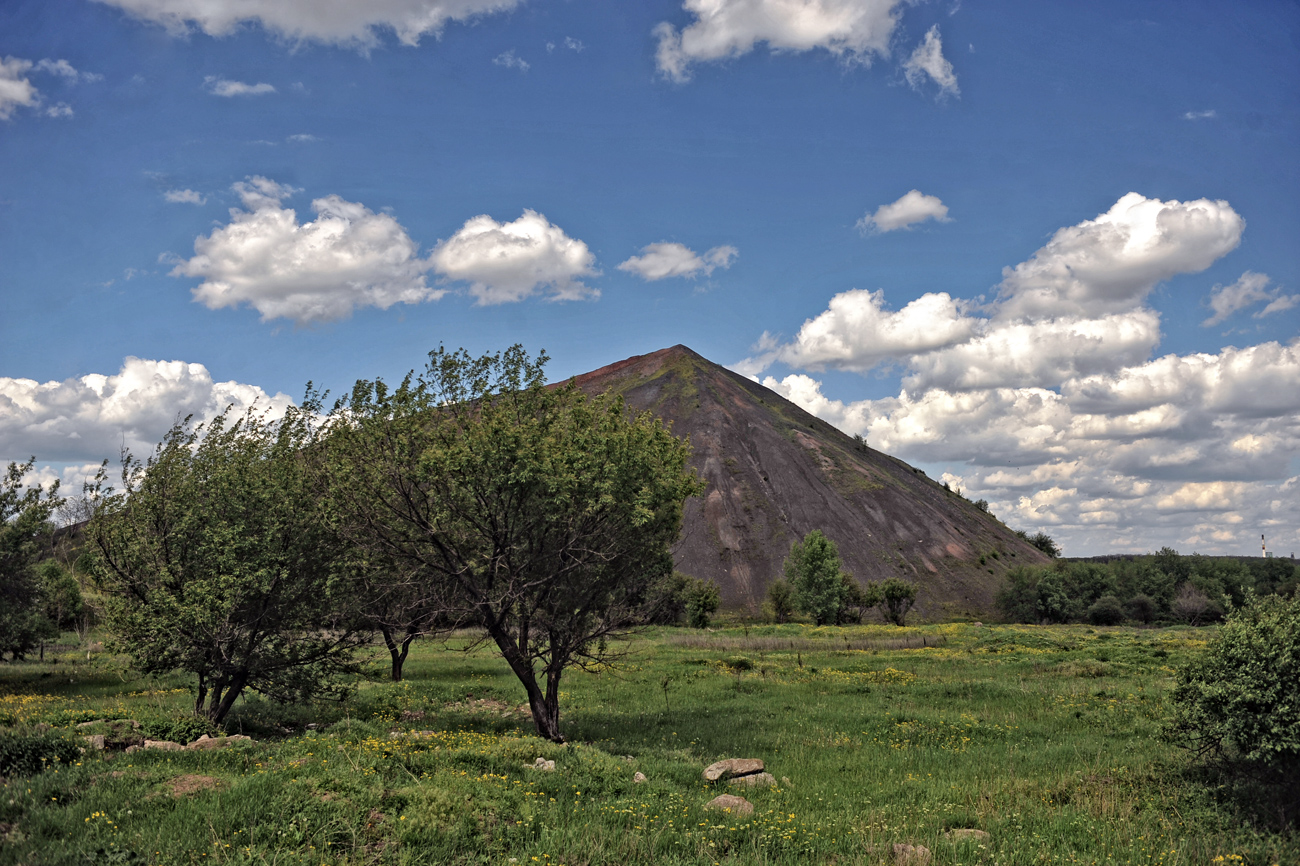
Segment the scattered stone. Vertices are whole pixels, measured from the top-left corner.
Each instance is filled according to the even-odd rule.
[[[756,774],[764,772],[764,762],[759,759],[736,759],[732,758],[716,762],[712,764],[703,771],[703,776],[706,781],[713,782],[726,779]]]
[[[171,780],[168,784],[172,796],[178,798],[202,791],[220,787],[221,781],[211,776],[195,775],[182,775]]]
[[[555,761],[546,759],[543,757],[537,757],[532,767],[535,769],[543,771],[554,771],[556,768]]]
[[[232,735],[213,738],[205,734],[189,744],[184,748],[195,751],[220,749],[237,742],[244,742],[253,743],[252,738],[245,735]]]
[[[793,789],[793,784],[789,778],[785,776],[781,776],[781,783],[785,788],[789,789]]]
[[[974,628],[975,627],[983,627],[983,623],[978,621],[977,621],[973,623]]]
[[[973,840],[979,842],[984,842],[990,839],[990,834],[982,830],[970,828],[957,828],[949,830],[945,833],[945,837],[948,841],[956,843]]]
[[[639,784],[647,781],[647,778],[644,773],[639,771],[634,774],[633,779],[633,783]]]
[[[184,750],[186,747],[173,741],[145,739],[142,747],[130,747],[133,748],[155,749],[167,751],[173,751]]]
[[[760,787],[775,787],[777,783],[775,778],[769,773],[765,772],[761,772],[755,774],[731,778],[728,783],[733,786]]]
[[[99,723],[100,720],[85,721],[87,722],[78,723],[76,726],[78,728],[84,728],[93,726]]]
[[[738,816],[747,816],[752,814],[754,810],[753,805],[742,797],[723,793],[707,803],[703,808],[707,810],[722,810]]]
[[[930,850],[926,846],[897,843],[893,845],[893,861],[900,866],[928,866],[932,857]]]
[[[83,738],[90,747],[101,751],[105,749],[105,735],[101,734],[83,736]]]

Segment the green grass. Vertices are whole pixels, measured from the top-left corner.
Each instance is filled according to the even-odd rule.
[[[93,753],[30,778],[10,778],[0,793],[0,864],[165,863],[387,864],[446,863],[542,864],[887,863],[895,842],[926,845],[940,864],[1130,863],[1300,863],[1300,843],[1293,833],[1271,831],[1223,791],[1198,782],[1183,753],[1158,739],[1174,668],[1203,644],[1207,630],[953,625],[831,628],[788,625],[711,631],[657,630],[633,640],[627,664],[596,674],[571,672],[565,680],[562,724],[570,745],[539,741],[517,711],[523,691],[491,651],[461,653],[428,641],[412,651],[403,684],[369,680],[343,705],[284,707],[255,698],[241,703],[225,727],[253,735],[258,744],[210,752]],[[52,662],[0,666],[0,722],[19,730],[44,722],[77,733],[78,720],[131,717],[154,731],[183,718],[191,699],[184,680],[136,681],[117,659],[73,653]],[[702,767],[722,757],[760,757],[780,783],[775,789],[741,791],[756,807],[748,820],[701,809],[721,790],[702,781]],[[987,842],[949,843],[944,832],[969,826],[991,833]],[[526,768],[539,756],[556,761],[555,773]]]

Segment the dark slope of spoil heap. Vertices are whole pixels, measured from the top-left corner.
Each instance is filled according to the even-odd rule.
[[[1042,564],[1047,558],[996,519],[907,464],[864,445],[759,384],[722,367],[681,345],[618,362],[575,378],[578,386],[587,393],[615,392],[636,410],[650,410],[671,424],[675,434],[691,437],[694,467],[707,484],[706,493],[687,502],[683,535],[674,553],[678,570],[719,583],[725,606],[757,611],[771,582],[779,578],[792,542],[818,528],[837,544],[846,569],[860,582],[899,576],[918,584],[917,610],[928,616],[979,615],[991,610],[995,591],[1007,569],[1019,564]]]

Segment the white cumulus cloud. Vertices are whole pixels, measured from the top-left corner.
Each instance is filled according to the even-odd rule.
[[[274,35],[293,41],[335,44],[367,50],[379,45],[381,32],[391,31],[402,44],[415,47],[425,35],[439,36],[448,22],[466,22],[481,16],[508,11],[519,5],[520,0],[317,0],[275,0],[271,3],[252,0],[97,0],[121,9],[136,17],[162,25],[174,35],[183,35],[195,27],[210,36],[219,37],[228,35],[243,25],[257,23]]]
[[[251,96],[268,94],[276,92],[276,88],[268,83],[250,84],[238,81],[221,78],[217,76],[207,76],[204,80],[204,86],[210,94],[222,97]]]
[[[1253,316],[1259,318],[1289,309],[1300,303],[1300,295],[1282,295],[1280,288],[1266,289],[1271,279],[1265,274],[1246,271],[1237,281],[1227,286],[1217,285],[1213,287],[1208,303],[1215,314],[1202,322],[1203,327],[1220,324],[1235,312],[1262,302],[1267,302],[1265,307]]]
[[[864,233],[875,232],[885,232],[909,228],[915,224],[929,220],[949,222],[948,209],[938,197],[922,193],[914,188],[894,202],[880,206],[875,213],[863,216],[857,223],[858,229]]]
[[[1137,193],[1127,193],[1107,213],[1059,231],[1027,261],[1004,271],[1001,286],[1001,317],[1104,314],[1136,308],[1157,284],[1178,274],[1199,272],[1239,245],[1245,222],[1226,201],[1199,200],[1186,202],[1149,199]]]
[[[103,75],[79,72],[66,60],[43,59],[37,62],[11,56],[0,57],[0,120],[10,120],[18,108],[31,108],[48,117],[55,118],[73,117],[73,108],[65,102],[58,102],[53,105],[44,105],[44,95],[30,80],[29,73],[34,72],[54,75],[64,79],[66,83],[89,82],[101,80]]]
[[[640,256],[634,256],[619,264],[617,269],[636,274],[649,282],[672,277],[683,277],[692,278],[700,274],[711,275],[716,268],[728,268],[739,252],[736,248],[728,245],[713,247],[700,256],[683,244],[672,242],[658,242],[643,247]]]
[[[899,0],[685,0],[682,8],[696,19],[680,31],[669,22],[660,23],[653,32],[658,41],[656,60],[661,74],[679,83],[690,79],[692,64],[733,58],[749,53],[762,41],[774,52],[823,49],[848,62],[869,64],[874,56],[888,57],[890,40],[897,24]]]
[[[981,320],[965,315],[963,304],[946,293],[926,293],[897,311],[885,310],[883,291],[850,290],[834,296],[823,313],[804,322],[792,343],[775,347],[767,353],[768,361],[779,360],[792,366],[816,370],[827,366],[863,372],[891,359],[901,360],[967,341],[977,332]]]
[[[535,210],[527,209],[514,222],[498,222],[488,215],[472,217],[450,238],[440,241],[432,253],[431,260],[438,273],[448,279],[470,283],[469,291],[481,306],[519,301],[541,292],[551,300],[574,300],[598,297],[600,292],[581,283],[581,278],[600,274],[594,267],[595,257],[583,241],[570,237]]]
[[[191,204],[202,205],[206,203],[206,198],[198,192],[189,188],[185,189],[175,189],[164,191],[163,196],[166,201],[172,203],[187,203]]]
[[[1300,339],[1152,358],[1162,336],[1159,315],[1143,303],[1152,286],[1175,274],[1201,271],[1238,245],[1245,223],[1225,201],[1166,202],[1129,194],[1101,217],[1062,229],[1026,263],[1005,270],[1000,301],[986,306],[931,292],[896,313],[885,310],[882,293],[848,292],[838,295],[787,344],[764,334],[753,357],[735,368],[753,376],[778,361],[804,371],[827,367],[865,372],[886,360],[903,368],[898,396],[857,400],[828,397],[821,381],[800,371],[762,382],[847,433],[862,434],[872,446],[909,460],[936,463],[973,498],[988,499],[994,513],[1017,528],[1047,529],[1069,552],[1142,551],[1171,545],[1185,552],[1240,553],[1262,530],[1280,545],[1300,547],[1300,478],[1293,475],[1300,456]],[[1219,319],[1244,308],[1295,303],[1261,275],[1248,271],[1234,285],[1214,287],[1209,303]]]
[[[941,95],[958,96],[960,92],[952,64],[943,56],[941,40],[937,25],[933,25],[902,67],[908,84],[919,91],[927,78],[938,86]]]
[[[128,357],[115,374],[91,374],[62,381],[37,382],[31,379],[0,377],[0,463],[34,456],[44,463],[96,463],[106,458],[116,459],[123,444],[138,455],[148,454],[177,419],[192,414],[197,422],[208,420],[233,403],[239,413],[255,405],[279,414],[292,402],[284,393],[269,395],[259,387],[231,381],[217,383],[204,365],[179,361],[159,361]]]
[[[9,56],[0,58],[0,120],[10,120],[17,109],[23,107],[33,107],[39,105],[41,100],[40,92],[31,82],[26,74],[33,65],[31,61]]]
[[[196,239],[194,257],[176,263],[171,275],[200,278],[204,281],[192,291],[195,299],[211,309],[251,305],[266,320],[282,316],[301,324],[345,318],[357,307],[374,306],[384,310],[397,303],[413,304],[441,297],[445,292],[427,287],[425,275],[430,263],[418,257],[418,246],[394,218],[333,194],[311,201],[316,219],[299,224],[296,212],[281,203],[296,191],[262,177],[254,177],[234,185],[245,209],[231,208],[230,223]]]

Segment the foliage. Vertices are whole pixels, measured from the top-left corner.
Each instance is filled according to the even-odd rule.
[[[43,614],[56,629],[65,630],[74,628],[82,616],[84,606],[80,586],[74,575],[67,571],[56,560],[45,560],[37,568],[43,602]]]
[[[866,611],[879,605],[881,601],[879,586],[869,582],[865,587],[846,573],[841,573],[842,586],[840,611],[837,616],[837,624],[860,624]]]
[[[720,589],[712,579],[705,580],[691,577],[685,591],[686,600],[685,609],[687,624],[694,628],[701,629],[708,627],[712,617],[718,610],[721,600]]]
[[[473,622],[484,630],[526,690],[538,733],[559,741],[559,683],[566,667],[604,664],[617,655],[610,641],[642,621],[648,586],[672,572],[670,547],[679,534],[684,500],[702,487],[686,464],[690,447],[649,414],[632,415],[621,400],[607,395],[589,399],[572,383],[548,389],[543,376],[545,353],[532,359],[517,345],[504,353],[477,358],[439,348],[419,375],[413,371],[393,390],[381,381],[361,381],[331,415],[329,497],[341,530],[355,548],[370,556],[400,564],[416,583],[422,603],[449,622]]]
[[[70,764],[79,758],[79,747],[77,742],[57,731],[33,732],[17,731],[0,733],[0,777],[33,775],[57,764]]]
[[[1085,615],[1088,621],[1093,625],[1112,626],[1117,625],[1125,619],[1125,612],[1118,599],[1113,595],[1106,595],[1101,597],[1088,608]]]
[[[765,611],[771,620],[777,623],[787,622],[796,611],[794,592],[789,582],[785,578],[780,578],[769,585],[765,606]]]
[[[1148,624],[1153,620],[1158,610],[1157,603],[1147,595],[1140,593],[1131,598],[1123,604],[1123,612],[1129,618],[1139,623]]]
[[[799,609],[812,617],[817,625],[831,624],[838,620],[842,605],[844,586],[839,555],[835,544],[819,530],[812,530],[803,539],[792,544],[791,551],[784,562],[784,575],[793,590],[795,602]]]
[[[1297,698],[1297,685],[1300,681],[1300,596],[1287,599],[1274,596],[1255,600],[1234,611],[1200,656],[1181,668],[1173,695],[1175,714],[1167,732],[1173,739],[1203,757],[1239,759],[1249,764],[1291,767],[1300,772],[1300,702]]]
[[[42,543],[50,533],[49,519],[63,501],[57,496],[57,481],[46,494],[36,485],[23,490],[23,480],[34,464],[34,458],[23,464],[9,463],[0,483],[0,658],[7,652],[15,659],[22,657],[42,641],[54,635],[55,629],[45,615],[43,588],[34,567]]]
[[[899,626],[904,625],[906,614],[914,602],[917,594],[917,587],[912,583],[896,577],[890,577],[879,584],[880,600],[879,604],[882,613],[888,621]]]
[[[204,428],[176,423],[145,464],[124,453],[120,493],[106,486],[106,468],[102,468],[93,491],[101,506],[87,530],[95,549],[94,574],[109,596],[107,619],[115,641],[141,671],[154,674],[180,669],[198,677],[194,709],[219,724],[246,688],[285,701],[341,695],[340,675],[356,669],[351,654],[365,639],[350,620],[345,596],[334,576],[340,547],[314,491],[312,457],[319,438],[312,424],[311,394],[302,408],[292,408],[277,422],[252,412],[232,421],[227,410]]]

